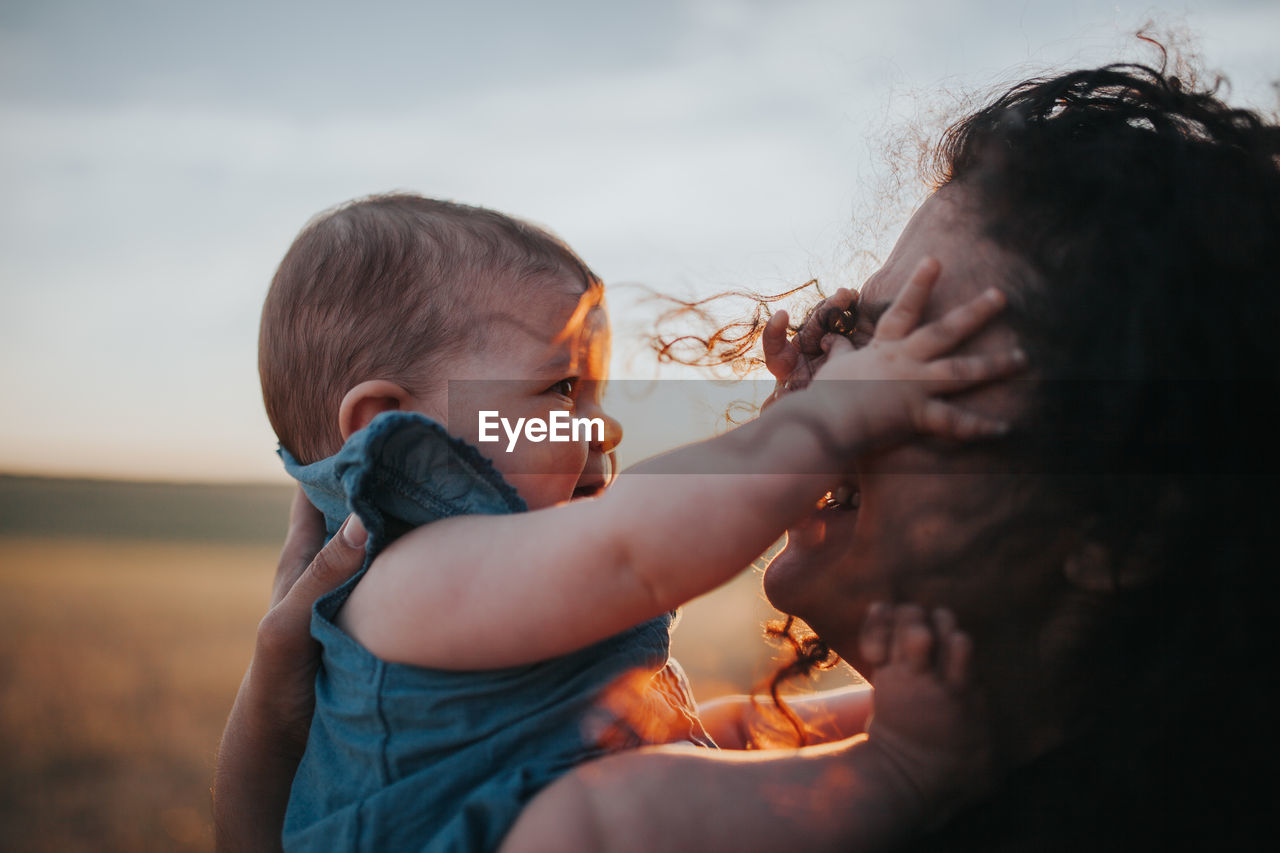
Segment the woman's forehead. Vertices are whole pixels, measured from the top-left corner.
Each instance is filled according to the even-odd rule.
[[[964,202],[963,189],[948,185],[930,196],[908,222],[884,265],[867,280],[860,292],[860,302],[866,305],[885,305],[891,303],[921,261],[928,257],[936,258],[942,267],[926,312],[926,320],[936,316],[976,295],[994,282],[983,280],[990,277],[980,271],[989,268],[985,242],[978,233],[972,212]]]

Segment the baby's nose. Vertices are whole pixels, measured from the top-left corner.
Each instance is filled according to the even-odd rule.
[[[603,453],[612,453],[621,442],[623,435],[623,429],[620,422],[602,410],[599,415],[604,420],[603,441],[596,442]]]

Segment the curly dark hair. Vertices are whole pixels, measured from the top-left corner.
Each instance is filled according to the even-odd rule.
[[[1273,258],[1280,232],[1280,128],[1273,119],[1223,103],[1218,80],[1208,87],[1145,65],[1119,64],[1020,82],[947,130],[931,161],[937,185],[957,185],[985,236],[1019,261],[1006,283],[1011,301],[1004,315],[1029,355],[1032,379],[1019,428],[992,447],[1019,473],[1031,499],[1003,529],[1004,536],[1030,540],[1074,520],[1110,555],[1119,588],[1082,635],[1066,670],[1073,698],[1066,746],[1018,774],[981,808],[971,810],[930,842],[955,849],[1043,849],[1150,849],[1179,841],[1247,849],[1267,830],[1273,800],[1277,650],[1271,605],[1280,534],[1276,517],[1280,467],[1272,409],[1280,391],[1280,267]],[[792,642],[800,655],[783,674],[806,671],[806,660],[829,662],[830,650],[813,640]],[[1121,574],[1137,565],[1145,577],[1138,583],[1121,583]],[[1195,733],[1211,724],[1213,738]]]
[[[1035,377],[1021,428],[1004,449],[1028,471],[1033,495],[1019,535],[1033,535],[1054,518],[1084,519],[1117,573],[1137,565],[1148,578],[1118,592],[1108,618],[1090,626],[1075,652],[1070,761],[1054,756],[1052,771],[1023,773],[973,836],[974,846],[986,846],[995,827],[1010,838],[1043,833],[1030,825],[1050,813],[1062,846],[1110,824],[1114,838],[1160,846],[1159,838],[1249,847],[1266,814],[1261,745],[1275,740],[1269,719],[1276,697],[1276,645],[1268,603],[1280,540],[1274,517],[1279,468],[1270,410],[1280,391],[1280,269],[1271,259],[1280,231],[1280,128],[1253,112],[1229,107],[1210,89],[1142,65],[1113,65],[1020,83],[947,131],[934,159],[940,184],[960,184],[987,237],[1022,261],[1006,315],[1029,355]],[[1100,779],[1101,789],[1064,808],[1065,780]],[[1193,735],[1211,705],[1223,732],[1213,739]]]

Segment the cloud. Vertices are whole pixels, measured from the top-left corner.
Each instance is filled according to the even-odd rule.
[[[207,6],[122,0],[112,4],[48,1],[0,8],[0,290],[8,308],[0,317],[3,388],[25,401],[0,427],[0,467],[49,455],[49,435],[84,447],[183,442],[249,458],[269,444],[253,372],[257,312],[273,267],[306,218],[335,202],[397,187],[492,206],[544,223],[563,235],[606,277],[695,294],[746,284],[760,287],[847,275],[850,216],[876,209],[863,193],[882,171],[887,131],[947,91],[987,87],[1027,68],[1106,60],[1135,46],[1129,32],[1146,18],[1146,4],[918,3],[900,7],[882,3],[671,0],[641,4],[546,3],[225,3]],[[1269,98],[1277,67],[1269,37],[1280,20],[1273,3],[1234,3],[1190,14],[1209,60],[1231,72],[1241,98]]]

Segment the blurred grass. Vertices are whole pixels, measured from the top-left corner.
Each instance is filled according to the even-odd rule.
[[[252,648],[255,626],[267,601],[267,583],[277,550],[270,546],[207,545],[79,539],[6,538],[0,538],[0,751],[8,767],[0,776],[0,849],[37,851],[210,850],[208,794],[217,739]]]
[[[289,487],[117,483],[0,476],[0,761],[0,851],[211,851],[209,788],[218,738],[252,649],[256,624],[264,611],[291,494]],[[749,571],[721,589],[686,606],[672,648],[688,671],[699,699],[745,690],[772,671],[771,649],[760,640],[761,623],[774,614],[760,595],[758,574]]]
[[[160,483],[30,477],[0,474],[0,535],[31,535],[95,537],[120,540],[172,541],[278,545],[286,525],[292,485]]]

